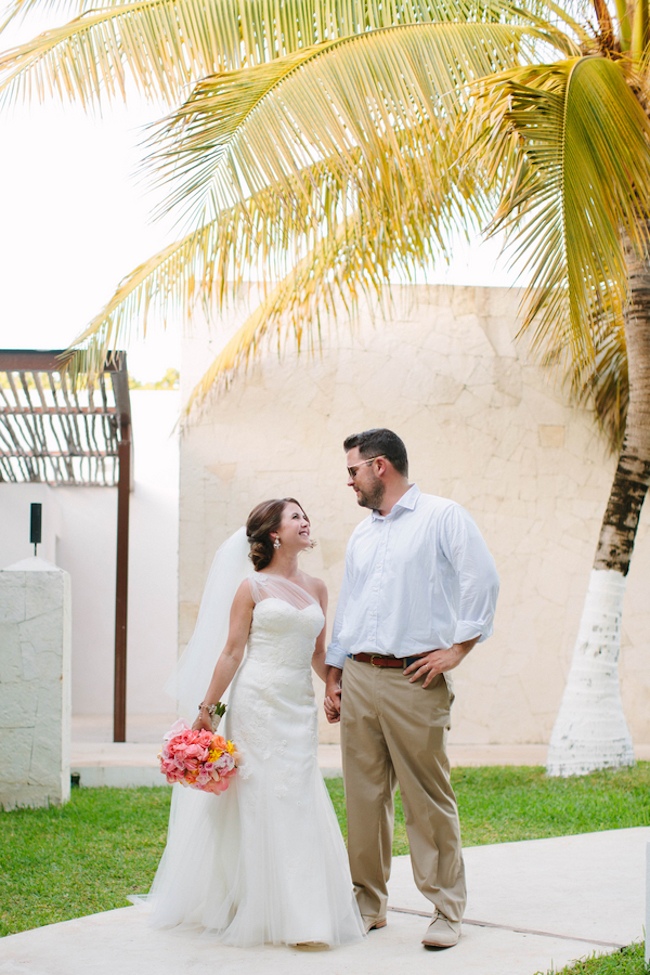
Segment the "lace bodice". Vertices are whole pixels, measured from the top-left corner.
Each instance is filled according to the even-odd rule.
[[[257,603],[254,610],[247,652],[249,658],[274,666],[305,668],[309,669],[316,639],[324,624],[324,617],[320,606],[316,603],[309,604],[302,609],[298,609],[278,597],[270,597]]]
[[[245,779],[251,769],[246,757],[255,753],[260,761],[278,761],[282,767],[278,788],[285,790],[291,781],[294,770],[285,753],[291,727],[300,728],[310,749],[315,748],[317,732],[317,717],[311,670],[311,662],[316,639],[325,624],[324,615],[320,606],[310,594],[287,580],[257,575],[251,579],[251,591],[256,602],[245,657],[234,680],[229,714],[229,728],[245,758],[240,770],[241,777]]]
[[[255,605],[247,649],[248,658],[266,666],[287,668],[294,667],[300,670],[309,669],[316,639],[324,624],[324,617],[321,607],[312,595],[303,588],[280,576],[256,573],[248,580]]]

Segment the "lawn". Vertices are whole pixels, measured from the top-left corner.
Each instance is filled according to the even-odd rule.
[[[631,769],[593,773],[589,776],[564,779],[546,777],[543,767],[496,767],[460,768],[452,770],[452,781],[458,801],[464,847],[557,836],[650,824],[650,762],[644,762]],[[393,851],[395,855],[409,853],[402,805],[397,797]],[[341,780],[330,780],[330,789],[342,829],[345,836],[345,815]]]
[[[607,955],[601,955],[577,962],[551,975],[647,975],[649,970],[644,961],[644,950],[642,944],[635,944]]]
[[[0,934],[5,935],[37,926],[127,905],[126,895],[147,890],[164,847],[171,789],[75,789],[68,805],[49,809],[0,812]],[[547,779],[542,768],[519,767],[455,769],[452,781],[458,797],[464,845],[476,845],[650,824],[650,763],[640,763],[634,769],[598,773],[583,778]],[[408,853],[402,807],[397,799],[394,854]],[[345,817],[341,779],[327,782],[344,834]],[[570,975],[608,975],[612,971],[633,975],[644,970],[637,967],[609,969],[575,968]]]

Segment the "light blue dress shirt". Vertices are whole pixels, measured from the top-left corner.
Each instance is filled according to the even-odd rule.
[[[385,517],[375,510],[355,528],[347,547],[345,572],[337,607],[332,637],[326,656],[326,663],[342,669],[348,654],[369,653],[405,657],[445,648],[478,636],[481,641],[491,635],[499,585],[494,561],[473,519],[459,504],[446,499],[421,493],[413,484]]]

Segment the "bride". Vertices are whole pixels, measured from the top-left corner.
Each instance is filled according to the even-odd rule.
[[[310,667],[324,680],[326,586],[298,568],[298,553],[312,547],[309,520],[298,502],[291,498],[262,502],[251,512],[246,527],[221,546],[211,569],[194,636],[178,666],[173,687],[182,708],[207,684],[206,665],[212,666],[220,648],[214,645],[229,611],[229,630],[193,727],[212,731],[213,706],[231,692],[222,734],[234,741],[243,761],[227,792],[217,796],[174,785],[167,846],[146,902],[152,906],[151,923],[157,926],[192,925],[215,932],[226,945],[249,946],[267,943],[340,945],[363,937],[363,928],[354,896],[345,847],[317,761],[317,714]],[[255,572],[244,569],[243,552],[249,547]]]

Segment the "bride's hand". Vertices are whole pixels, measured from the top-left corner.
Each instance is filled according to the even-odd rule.
[[[207,715],[199,714],[192,726],[192,730],[200,731],[203,730],[209,731],[212,734],[212,723],[210,717]]]
[[[324,708],[327,719],[329,723],[337,723],[340,719],[340,711],[337,702],[333,701],[331,697],[326,696],[324,700]]]

